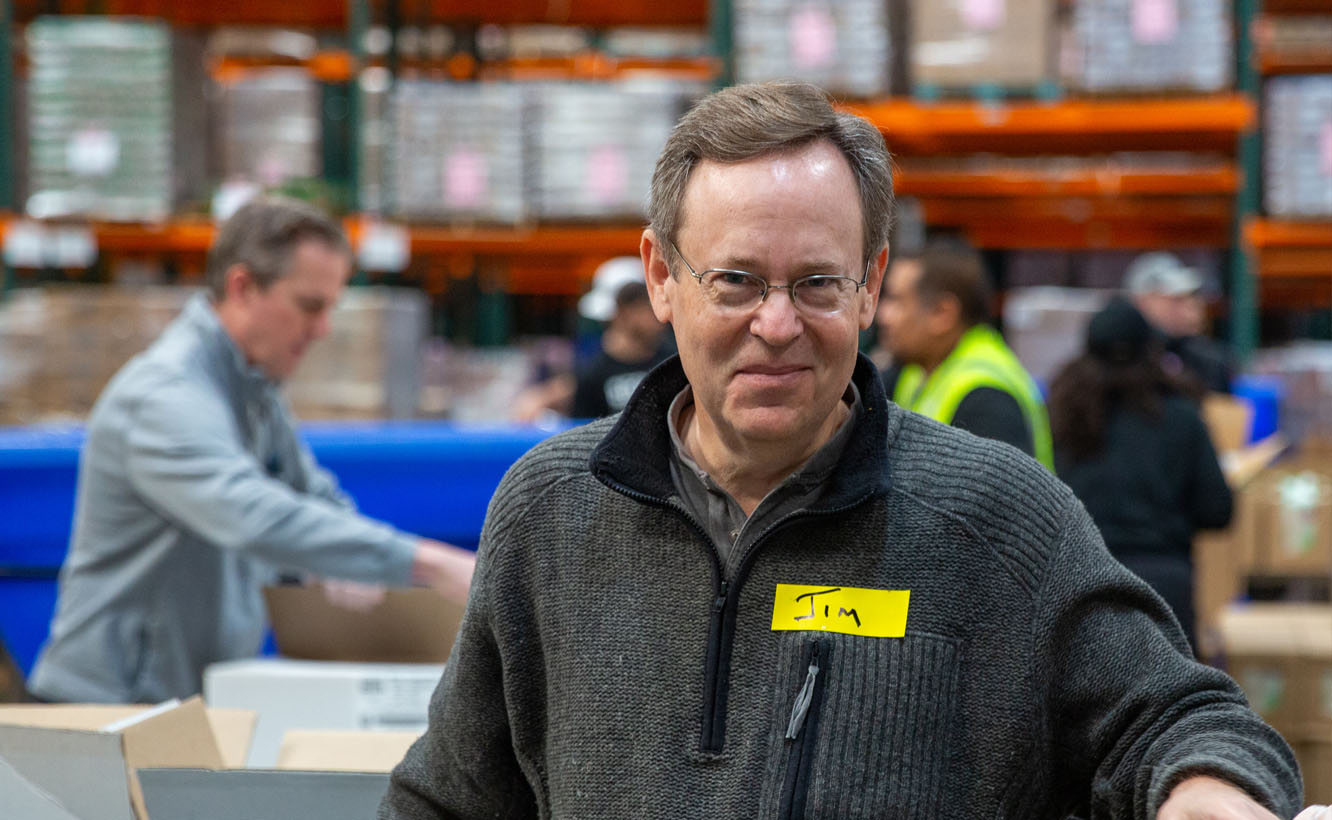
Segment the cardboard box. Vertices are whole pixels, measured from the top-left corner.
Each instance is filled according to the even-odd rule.
[[[366,664],[262,657],[215,664],[204,670],[204,693],[207,701],[215,706],[256,710],[259,717],[247,761],[249,768],[275,766],[284,734],[291,729],[365,730],[374,728],[421,733],[426,727],[429,702],[444,668],[437,664]]]
[[[296,818],[318,818],[322,820],[363,820],[374,817],[388,785],[388,775],[379,773],[255,771],[245,770],[214,771],[190,769],[152,768],[139,771],[146,804],[154,820],[240,820],[292,820]]]
[[[389,773],[404,757],[408,749],[422,733],[415,731],[355,731],[291,730],[284,735],[276,764],[277,769],[297,770],[376,772]]]
[[[1291,575],[1326,574],[1332,571],[1332,477],[1316,472],[1270,471],[1254,484],[1256,559],[1256,571],[1270,575]]]
[[[197,696],[183,703],[171,702],[155,707],[140,706],[22,705],[0,707],[0,755],[24,778],[56,800],[69,813],[82,820],[148,819],[136,770],[145,767],[197,767],[218,769],[241,756],[240,748],[248,743],[248,727],[253,725],[253,714],[231,711],[209,714]],[[228,754],[224,758],[212,726],[225,726],[221,734],[227,741]]]
[[[911,75],[913,84],[961,87],[980,85],[1035,86],[1053,78],[1053,6],[1045,0],[995,0],[987,3],[928,2],[911,4]]]
[[[1332,733],[1332,605],[1294,604],[1233,605],[1221,615],[1221,631],[1227,658],[1227,669],[1245,691],[1254,710],[1274,726]]]
[[[24,777],[1,757],[0,760],[0,795],[4,796],[6,810],[10,816],[30,820],[80,820],[68,811],[53,796],[41,789]]]
[[[448,659],[466,605],[453,602],[426,588],[396,588],[388,590],[385,599],[370,611],[358,612],[331,604],[319,587],[267,587],[264,592],[275,637],[280,653],[289,658],[376,663],[441,663]]]
[[[1296,730],[1288,736],[1300,765],[1305,787],[1304,800],[1306,804],[1332,804],[1332,731],[1302,731]]]

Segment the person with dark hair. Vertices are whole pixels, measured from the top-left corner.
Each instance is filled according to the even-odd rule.
[[[878,309],[878,325],[882,342],[894,359],[882,375],[890,397],[901,406],[972,433],[1011,444],[1053,470],[1049,425],[1039,389],[989,321],[991,290],[979,253],[964,241],[949,237],[930,237],[918,254],[896,256],[888,271]]]
[[[335,602],[373,602],[379,584],[425,583],[456,599],[465,598],[474,562],[472,552],[398,531],[359,515],[332,475],[317,466],[278,390],[313,343],[328,333],[331,314],[351,271],[350,250],[339,226],[312,206],[279,197],[258,197],[239,209],[220,229],[206,264],[206,293],[197,294],[157,340],[116,374],[93,407],[80,460],[72,542],[60,575],[58,603],[49,638],[37,659],[29,687],[42,700],[88,702],[155,702],[199,693],[206,665],[259,653],[266,619],[261,588],[287,569],[326,575]]]
[[[1193,605],[1191,543],[1198,529],[1225,528],[1232,515],[1232,497],[1188,383],[1167,374],[1160,364],[1161,342],[1143,315],[1129,302],[1116,298],[1090,320],[1085,353],[1065,366],[1051,383],[1050,408],[1058,474],[1085,504],[1112,555],[1149,584],[1168,603],[1190,640],[1196,641]]]
[[[1058,820],[1079,809],[1126,820],[1269,820],[1294,814],[1301,787],[1292,753],[1223,673],[1195,662],[1160,599],[1107,554],[1085,509],[1049,471],[1011,447],[969,435],[891,404],[872,363],[858,353],[860,334],[874,322],[893,202],[889,156],[880,131],[805,83],[730,86],[700,101],[675,127],[657,163],[641,256],[653,309],[674,328],[680,354],[649,373],[620,414],[552,436],[521,458],[501,481],[488,510],[466,614],[430,707],[428,727],[393,772],[379,814],[382,820],[441,818],[968,818]]]
[[[579,312],[586,318],[606,323],[597,354],[577,369],[570,415],[577,419],[599,418],[620,412],[646,374],[673,354],[674,348],[663,324],[657,320],[652,308],[640,260],[636,257],[619,257],[604,264],[598,273],[607,283],[603,286],[594,279],[594,288],[579,301]]]

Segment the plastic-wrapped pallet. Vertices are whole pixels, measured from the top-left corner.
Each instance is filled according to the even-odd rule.
[[[1063,63],[1071,86],[1087,91],[1100,92],[1177,90],[1206,92],[1223,90],[1232,84],[1234,57],[1232,3],[1227,0],[1076,0]]]
[[[797,79],[818,84],[831,92],[858,97],[875,97],[890,93],[893,52],[889,0],[736,0],[733,5],[733,17],[735,69],[739,82]]]
[[[388,184],[385,194],[392,215],[408,219],[468,220],[516,223],[528,215],[524,200],[524,125],[528,117],[521,87],[511,83],[461,83],[420,80],[402,80],[392,89],[388,118],[392,134],[391,147],[385,156]]]
[[[172,194],[172,87],[170,30],[164,23],[63,16],[38,18],[25,29],[29,63],[29,196],[25,209],[34,217],[82,216],[115,220],[160,220],[170,214]]]
[[[1275,76],[1266,81],[1264,107],[1264,188],[1266,212],[1274,216],[1297,217],[1332,217],[1332,75]]]
[[[316,177],[321,173],[321,136],[318,86],[313,76],[303,68],[263,68],[248,71],[222,87],[220,108],[222,169],[226,178],[247,180],[265,186],[277,185],[289,179]]]
[[[363,71],[358,81],[360,123],[358,169],[359,207],[364,213],[383,214],[388,211],[388,153],[392,150],[393,132],[389,118],[390,92],[392,77],[386,68],[375,66]]]
[[[555,219],[642,217],[656,160],[679,116],[703,90],[701,84],[672,81],[635,80],[612,83],[560,84],[533,84],[530,88],[535,116],[532,127],[531,150],[530,201],[537,217]]]
[[[1040,383],[1048,385],[1064,365],[1082,352],[1087,325],[1092,317],[1113,295],[1114,291],[1058,287],[1011,288],[1007,293],[1003,309],[1004,331],[1010,346],[1029,373]]]

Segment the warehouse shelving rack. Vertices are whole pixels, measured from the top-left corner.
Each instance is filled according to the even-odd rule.
[[[1260,70],[1287,71],[1293,66],[1267,64],[1254,51],[1250,25],[1262,11],[1259,0],[1236,0],[1238,84],[1236,93],[1168,98],[942,101],[896,98],[850,104],[879,125],[902,166],[898,191],[921,199],[927,223],[962,228],[983,248],[1146,249],[1164,247],[1236,248],[1229,284],[1231,340],[1239,358],[1246,358],[1257,343],[1258,279],[1289,268],[1291,257],[1301,257],[1303,269],[1317,269],[1329,251],[1319,230],[1293,234],[1278,223],[1259,221],[1260,146],[1256,113]],[[673,25],[709,27],[716,57],[669,67],[724,82],[729,78],[730,4],[727,0],[687,0],[666,4],[640,0],[516,0],[504,3],[469,0],[307,0],[278,4],[249,0],[220,4],[173,3],[168,0],[101,0],[98,11],[161,17],[179,25],[270,24],[345,30],[350,52],[320,52],[308,67],[326,83],[348,85],[369,58],[359,49],[372,16],[451,22]],[[432,257],[426,288],[444,287],[450,277],[482,258],[511,263],[504,286],[509,292],[571,294],[583,289],[597,263],[610,256],[636,253],[640,225],[623,223],[500,228],[407,225],[412,256]],[[972,152],[1091,154],[1126,151],[1204,152],[1219,159],[1156,172],[1087,170],[939,171],[914,166],[911,160]],[[99,247],[118,254],[174,254],[186,272],[198,269],[213,228],[205,221],[183,217],[162,225],[93,225]],[[605,77],[622,67],[601,58],[580,58],[561,62],[517,62],[505,68],[515,76]],[[89,6],[72,0],[0,0],[1,32],[39,12],[81,12]],[[0,208],[12,215],[0,220],[0,231],[15,213],[12,139],[7,132],[0,140]],[[1327,11],[1327,0],[1267,0],[1267,13]],[[0,81],[14,70],[6,35],[0,50]],[[347,225],[354,238],[371,219],[353,215]],[[10,104],[8,82],[0,82],[0,116]],[[215,71],[244,70],[243,62],[215,67]],[[355,179],[355,145],[348,164]]]

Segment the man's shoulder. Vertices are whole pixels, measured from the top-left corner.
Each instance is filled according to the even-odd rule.
[[[1060,519],[1072,496],[1068,488],[1036,460],[1010,445],[971,434],[906,411],[900,429],[890,447],[888,457],[892,484],[897,490],[934,509],[961,518],[988,539],[1009,540],[1018,533],[1042,537],[1052,536],[1060,526]]]
[[[568,429],[543,440],[534,446],[514,463],[505,478],[510,491],[521,488],[526,490],[547,485],[550,481],[579,474],[590,474],[589,464],[593,450],[611,428],[615,420],[611,417]]]

